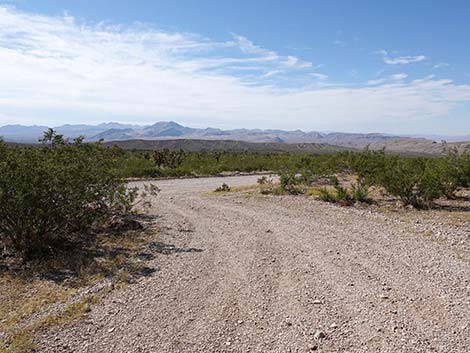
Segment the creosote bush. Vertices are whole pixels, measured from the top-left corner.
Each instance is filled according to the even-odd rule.
[[[116,148],[106,149],[99,144],[84,144],[81,137],[70,143],[64,141],[61,135],[57,135],[52,129],[44,134],[43,147],[10,147],[0,142],[0,241],[4,247],[23,254],[25,258],[42,255],[61,245],[66,240],[78,240],[113,216],[130,212],[137,196],[137,190],[127,188],[123,179],[117,176],[120,152]]]
[[[449,152],[445,157],[408,157],[392,155],[387,155],[382,151],[367,151],[350,155],[351,170],[367,185],[373,185],[382,187],[390,194],[397,197],[406,205],[411,205],[416,208],[428,208],[432,206],[435,200],[441,197],[452,197],[459,188],[468,187],[468,181],[470,177],[470,159],[467,153],[460,155],[453,151]]]
[[[293,195],[304,194],[307,190],[306,186],[309,182],[309,176],[303,173],[287,172],[282,172],[280,175],[280,188],[282,192]]]

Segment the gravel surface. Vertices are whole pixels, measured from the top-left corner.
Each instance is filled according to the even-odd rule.
[[[169,180],[155,182],[162,189],[151,212],[157,216],[161,228],[157,237],[160,244],[148,244],[148,250],[158,246],[159,252],[150,263],[157,271],[122,290],[114,291],[81,322],[45,333],[38,344],[41,352],[386,352],[470,352],[470,227],[467,220],[457,226],[437,221],[445,215],[414,212],[405,217],[364,209],[339,207],[303,197],[265,196],[240,192],[214,195],[208,192],[225,182],[231,186],[255,184],[257,176]],[[427,229],[423,222],[432,222]]]

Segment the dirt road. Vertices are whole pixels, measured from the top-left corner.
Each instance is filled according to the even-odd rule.
[[[149,263],[156,269],[155,273],[124,289],[115,291],[101,304],[94,308],[86,320],[74,325],[47,333],[40,345],[43,352],[406,352],[470,352],[470,231],[468,222],[456,226],[436,222],[433,215],[414,213],[410,216],[390,215],[365,209],[344,208],[303,197],[265,196],[240,192],[217,195],[207,193],[224,182],[232,186],[256,184],[256,176],[158,181],[161,191],[151,212],[157,215],[161,229],[158,240],[166,244],[164,253],[160,253]]]

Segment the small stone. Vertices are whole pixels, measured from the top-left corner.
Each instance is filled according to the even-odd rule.
[[[323,331],[319,330],[317,330],[314,335],[314,339],[317,340],[321,339],[326,337],[325,333]]]
[[[230,340],[229,342],[228,340],[225,344],[227,345],[225,346],[230,346],[231,344]]]
[[[239,320],[236,322],[240,325],[243,324],[244,321],[243,320]]]
[[[387,299],[389,299],[389,296],[388,296],[384,294],[383,294],[379,296],[381,297],[380,298],[384,300]]]
[[[106,332],[111,333],[116,329],[114,327],[111,328],[107,330],[109,331]]]
[[[320,305],[324,303],[320,300],[315,300],[314,299],[313,304],[318,305]]]
[[[335,329],[339,326],[335,323],[334,323],[330,325],[330,328]]]
[[[318,350],[318,345],[314,344],[310,344],[308,347],[308,351],[314,351]]]

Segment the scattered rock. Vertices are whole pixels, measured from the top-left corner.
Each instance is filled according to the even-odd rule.
[[[316,344],[311,344],[308,346],[308,350],[309,352],[312,351],[317,351],[318,349],[318,345]]]
[[[317,340],[319,340],[325,338],[326,336],[324,332],[320,330],[317,330],[314,335],[314,339]]]
[[[91,311],[91,307],[87,302],[84,306],[84,312],[89,312]]]

